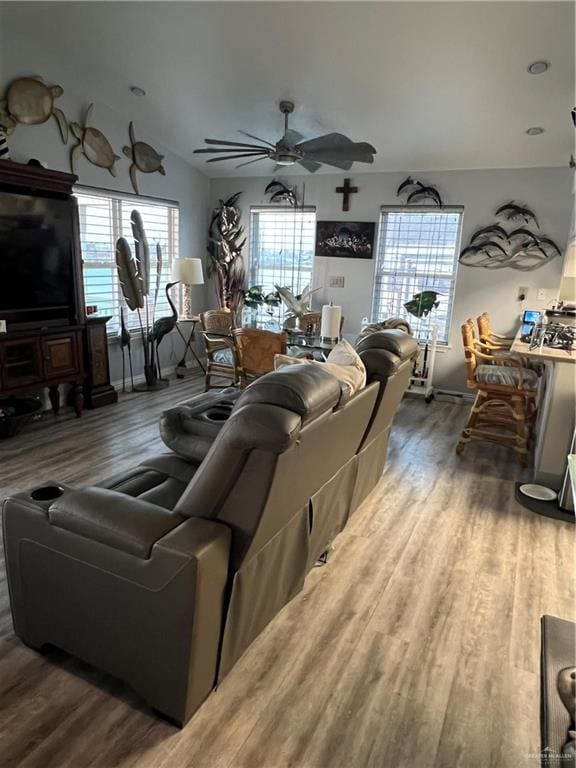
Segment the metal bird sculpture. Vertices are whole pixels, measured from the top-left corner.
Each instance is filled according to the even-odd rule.
[[[416,202],[423,199],[431,199],[439,208],[443,207],[443,203],[440,195],[435,187],[423,183],[409,176],[398,186],[397,193],[398,198],[403,194],[407,194],[406,204],[408,204]]]
[[[308,284],[299,295],[294,295],[292,291],[287,287],[281,287],[275,284],[275,288],[281,299],[289,310],[287,318],[296,317],[300,317],[310,311],[310,306],[311,294],[321,289],[317,288],[311,291]]]
[[[125,348],[127,348],[128,354],[130,374],[131,384],[131,391],[134,391],[134,386],[133,369],[131,351],[131,335],[125,323],[124,312],[124,308],[121,306],[120,313],[120,329],[118,335],[120,340],[122,356],[122,392],[126,392],[125,377]]]
[[[539,224],[536,216],[533,211],[524,205],[520,205],[511,200],[510,202],[503,205],[498,208],[494,214],[498,217],[502,217],[510,221],[522,219],[528,224],[532,223],[539,229]]]
[[[296,187],[290,188],[280,181],[276,180],[272,180],[265,188],[265,193],[271,193],[270,202],[284,202],[294,207],[298,205],[296,193]]]
[[[404,304],[404,308],[411,314],[418,318],[425,317],[434,309],[438,307],[440,303],[438,299],[439,293],[432,290],[426,290],[413,295],[412,299]]]
[[[167,300],[172,310],[172,314],[158,319],[153,323],[152,328],[149,334],[149,339],[155,346],[155,357],[158,374],[158,378],[162,381],[159,353],[159,347],[164,337],[170,333],[176,326],[178,321],[178,312],[170,296],[169,292],[172,287],[178,283],[169,281],[166,286],[165,291]]]

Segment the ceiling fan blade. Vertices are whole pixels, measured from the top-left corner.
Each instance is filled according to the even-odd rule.
[[[332,133],[298,144],[297,149],[303,152],[306,157],[319,162],[336,163],[349,161],[371,163],[373,162],[373,155],[376,151],[374,147],[366,142],[354,142],[342,134]]]
[[[248,148],[261,149],[266,149],[262,145],[258,145],[231,141],[226,140],[212,139],[204,139],[205,143],[209,145],[228,145],[232,147]]]
[[[307,158],[303,158],[298,161],[298,165],[299,164],[311,173],[314,173],[321,168],[321,163],[316,162]]]
[[[344,170],[350,170],[353,164],[354,160],[338,160],[330,159],[332,160],[325,159],[321,161],[323,164],[338,168]]]
[[[239,159],[249,157],[254,157],[254,153],[244,153],[240,154],[230,155],[226,157],[221,157],[211,158],[206,161],[207,163],[211,163],[228,160]],[[268,155],[263,151],[258,159],[263,159]]]
[[[281,141],[291,146],[295,145],[299,142],[305,137],[297,131],[292,129],[287,129]]]
[[[264,159],[268,159],[267,157],[263,156],[256,158],[240,164],[235,167],[238,168],[260,161]]]
[[[240,130],[238,132],[243,135],[265,144],[275,149],[275,145],[265,140],[244,131]]]
[[[242,148],[237,148],[229,147],[227,148],[205,148],[194,150],[194,154],[209,154],[244,151],[248,153],[254,154],[258,154],[267,153],[271,151],[266,148],[254,149],[248,149],[242,150]]]

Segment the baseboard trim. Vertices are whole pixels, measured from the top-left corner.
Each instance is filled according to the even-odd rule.
[[[176,365],[162,367],[162,375],[171,377],[175,376],[176,370]],[[145,379],[144,372],[134,375],[134,384],[140,384],[145,383]],[[122,392],[122,379],[111,381],[112,386],[120,393]],[[126,380],[126,388],[128,392],[131,385],[131,381],[129,373],[127,371]]]

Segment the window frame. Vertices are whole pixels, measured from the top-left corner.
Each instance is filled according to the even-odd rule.
[[[317,211],[316,206],[263,205],[250,205],[249,214],[249,230],[247,256],[247,281],[248,287],[261,284],[253,267],[253,257],[256,247],[255,243],[258,238],[258,226],[255,222],[255,216],[262,213],[305,214],[313,215],[312,238],[311,250],[312,254],[311,267],[309,271],[309,285],[312,290],[315,270],[315,249],[317,218]],[[287,311],[286,306],[281,302],[276,312],[278,320],[282,321]],[[258,319],[270,319],[270,317],[263,309],[259,308],[256,314]],[[269,286],[263,285],[266,292],[275,290],[274,285]]]
[[[111,299],[115,311],[117,307],[117,313],[113,311],[106,328],[109,341],[119,336],[120,326],[120,307],[125,305],[122,292],[115,268],[115,261],[105,261],[85,260],[82,248],[82,217],[80,213],[81,197],[101,198],[116,201],[119,205],[112,204],[109,222],[114,248],[119,236],[126,236],[133,252],[134,246],[131,236],[122,231],[122,207],[131,209],[141,206],[156,206],[167,210],[166,223],[166,238],[168,246],[168,255],[163,248],[164,264],[168,266],[168,273],[171,269],[173,261],[179,257],[180,245],[180,205],[178,201],[161,198],[148,197],[131,193],[104,189],[77,184],[72,188],[78,209],[78,238],[81,250],[82,268],[82,284],[86,304],[90,303],[86,289],[85,274],[92,268],[113,269],[113,282],[114,294]],[[140,335],[140,330],[135,313],[128,310],[128,316],[131,320],[128,329],[131,335]],[[170,294],[180,313],[182,306],[181,290]],[[151,242],[151,260],[155,258],[155,253]],[[163,280],[161,290],[166,286]]]
[[[440,208],[427,205],[382,205],[379,212],[377,237],[375,250],[371,308],[370,314],[371,322],[377,322],[383,318],[376,319],[375,309],[379,290],[378,283],[379,259],[382,238],[385,237],[385,229],[383,225],[384,216],[391,213],[419,214],[423,213],[434,214],[459,214],[452,266],[452,271],[450,277],[442,275],[436,279],[448,279],[452,281],[452,289],[448,301],[448,306],[446,314],[446,336],[445,340],[438,333],[437,346],[445,348],[449,347],[454,309],[462,237],[463,223],[465,208],[461,205],[445,205]],[[404,277],[426,278],[431,276],[430,272],[423,270],[396,270],[385,272],[389,275],[398,275]],[[414,335],[417,341],[423,343],[429,342],[431,337],[430,331],[421,337]],[[412,316],[408,314],[407,320],[413,324],[410,319]]]

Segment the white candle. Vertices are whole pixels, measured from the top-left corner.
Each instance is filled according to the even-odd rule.
[[[340,335],[340,328],[342,311],[341,307],[330,304],[322,306],[321,329],[321,337],[327,339],[339,339]]]

